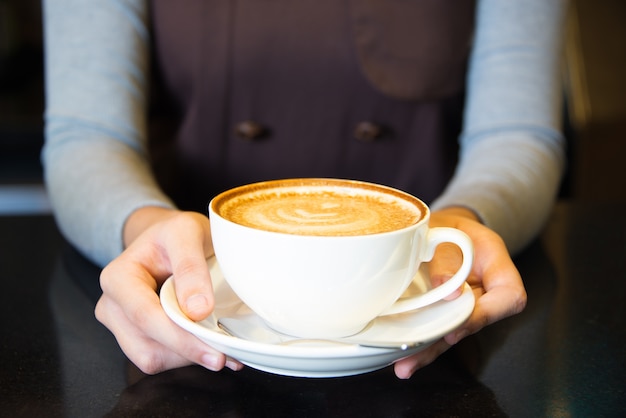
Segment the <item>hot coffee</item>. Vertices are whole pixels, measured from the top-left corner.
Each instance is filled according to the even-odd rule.
[[[335,236],[348,236],[374,234],[398,230],[417,223],[426,211],[421,202],[399,191],[379,186],[340,180],[319,179],[314,181],[308,180],[305,184],[296,179],[288,183],[283,180],[279,183],[267,182],[241,188],[234,189],[215,202],[215,210],[222,217],[238,224],[262,230],[300,235]]]
[[[335,179],[285,179],[246,185],[226,191],[213,198],[209,205],[212,241],[218,263],[226,281],[243,302],[277,331],[302,338],[333,338],[351,335],[363,330],[374,317],[408,311],[434,303],[449,295],[463,285],[472,265],[473,247],[470,239],[463,232],[449,228],[429,228],[429,208],[417,198],[389,187],[363,182]],[[447,282],[423,293],[400,298],[414,278],[421,264],[431,259],[438,245],[447,242],[457,244],[463,253],[463,265]]]

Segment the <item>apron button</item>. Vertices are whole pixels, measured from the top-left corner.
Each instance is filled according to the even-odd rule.
[[[358,140],[365,142],[372,142],[379,139],[383,136],[384,130],[381,126],[372,122],[362,121],[357,124],[354,130],[354,137]]]
[[[254,121],[247,120],[236,124],[234,131],[237,136],[243,139],[248,140],[254,140],[263,138],[268,132],[266,128],[262,125]]]

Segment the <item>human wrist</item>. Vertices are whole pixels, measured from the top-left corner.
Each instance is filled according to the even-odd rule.
[[[174,215],[178,210],[170,208],[155,206],[146,206],[137,209],[129,215],[124,225],[123,233],[124,247],[127,247],[144,231],[152,225],[158,222]]]

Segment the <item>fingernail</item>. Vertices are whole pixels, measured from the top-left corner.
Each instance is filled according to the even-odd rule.
[[[186,306],[187,314],[192,314],[197,313],[201,314],[205,311],[208,304],[208,300],[206,296],[202,294],[195,294],[187,299]]]
[[[238,371],[242,369],[243,367],[244,366],[240,363],[236,361],[229,359],[227,359],[225,366],[230,369],[234,371]]]
[[[201,358],[201,362],[203,366],[213,371],[218,371],[221,369],[220,364],[220,360],[216,355],[212,354],[204,354]]]
[[[464,338],[469,334],[467,330],[464,329],[454,334],[454,340],[452,343],[452,345],[456,344]]]

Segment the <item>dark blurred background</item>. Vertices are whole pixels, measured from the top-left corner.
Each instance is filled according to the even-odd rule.
[[[43,59],[41,13],[41,5],[39,0],[0,0],[0,214],[11,213],[47,212],[49,208],[42,185],[42,172],[39,155],[43,140],[43,111],[44,107],[43,84]]]
[[[568,173],[562,187],[561,198],[598,201],[626,200],[626,2],[622,0],[573,0],[567,30],[566,66],[564,73],[564,100],[568,115],[564,126],[570,145],[570,160]],[[0,214],[15,213],[46,213],[49,209],[42,183],[42,172],[39,155],[43,140],[43,57],[40,0],[0,0]]]

